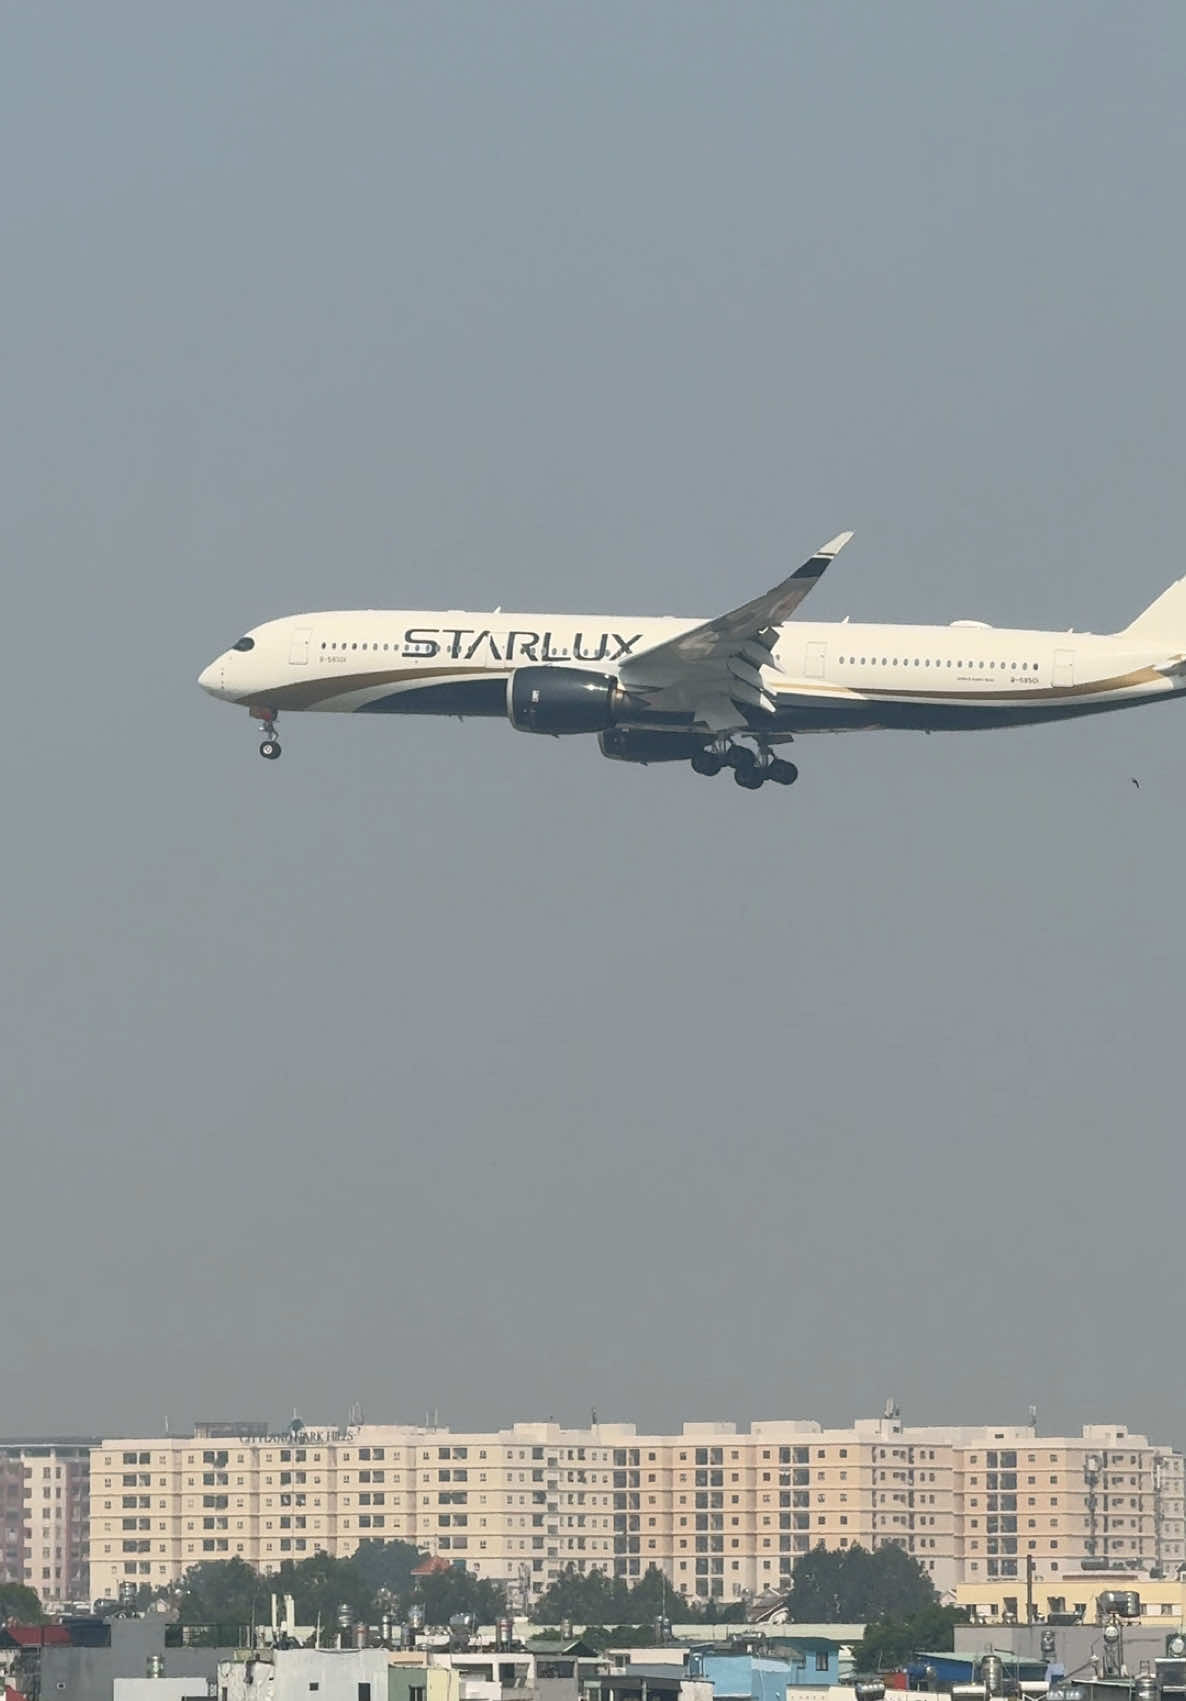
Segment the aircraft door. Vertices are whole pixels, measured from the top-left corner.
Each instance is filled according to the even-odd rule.
[[[291,636],[289,661],[291,665],[307,665],[309,658],[309,644],[311,636],[311,628],[303,627],[293,630]]]
[[[1052,685],[1066,687],[1074,684],[1074,652],[1067,649],[1056,649],[1053,658]]]
[[[820,642],[809,642],[806,646],[805,663],[805,676],[809,678],[825,678],[827,644]]]

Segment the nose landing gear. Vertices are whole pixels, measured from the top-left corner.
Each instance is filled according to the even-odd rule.
[[[282,748],[277,738],[275,722],[276,716],[275,711],[265,706],[252,706],[249,711],[250,715],[261,722],[264,737],[259,746],[260,757],[270,760],[276,760],[282,755]]]

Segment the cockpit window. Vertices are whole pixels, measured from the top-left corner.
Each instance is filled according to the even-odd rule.
[[[236,642],[232,647],[235,651],[245,652],[254,649],[254,639],[247,635]]]

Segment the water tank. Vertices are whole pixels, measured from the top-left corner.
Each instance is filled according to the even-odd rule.
[[[148,1654],[146,1662],[146,1676],[151,1679],[163,1678],[165,1674],[165,1663],[163,1654],[158,1652]]]
[[[1097,1610],[1101,1618],[1111,1614],[1130,1619],[1139,1618],[1141,1614],[1141,1600],[1138,1592],[1130,1590],[1104,1590],[1097,1598]]]
[[[338,1606],[336,1617],[339,1628],[345,1631],[350,1629],[354,1622],[354,1613],[352,1607],[347,1603],[343,1602]]]
[[[981,1663],[981,1674],[986,1694],[993,1697],[1002,1695],[1004,1690],[1004,1662],[999,1655],[991,1653],[985,1655]]]
[[[496,1643],[498,1651],[509,1651],[513,1645],[513,1620],[507,1616],[497,1619],[496,1626]]]
[[[853,1684],[855,1701],[884,1701],[885,1691],[884,1682],[879,1678],[857,1679]]]
[[[416,1630],[423,1628],[425,1620],[425,1613],[423,1605],[417,1603],[410,1607],[408,1613],[408,1622],[411,1629]]]
[[[369,1645],[370,1638],[368,1626],[364,1623],[359,1623],[354,1628],[354,1645],[356,1649],[366,1649]]]
[[[1158,1701],[1159,1691],[1159,1686],[1156,1676],[1151,1672],[1141,1672],[1135,1680],[1133,1691],[1134,1701]]]

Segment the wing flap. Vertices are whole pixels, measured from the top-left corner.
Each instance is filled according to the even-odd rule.
[[[741,708],[757,708],[773,713],[774,701],[763,680],[762,669],[778,666],[773,655],[780,625],[792,615],[853,534],[845,531],[833,538],[777,586],[744,605],[625,660],[619,675],[623,687],[644,694],[653,706],[689,708],[697,722],[719,732],[745,723]]]

